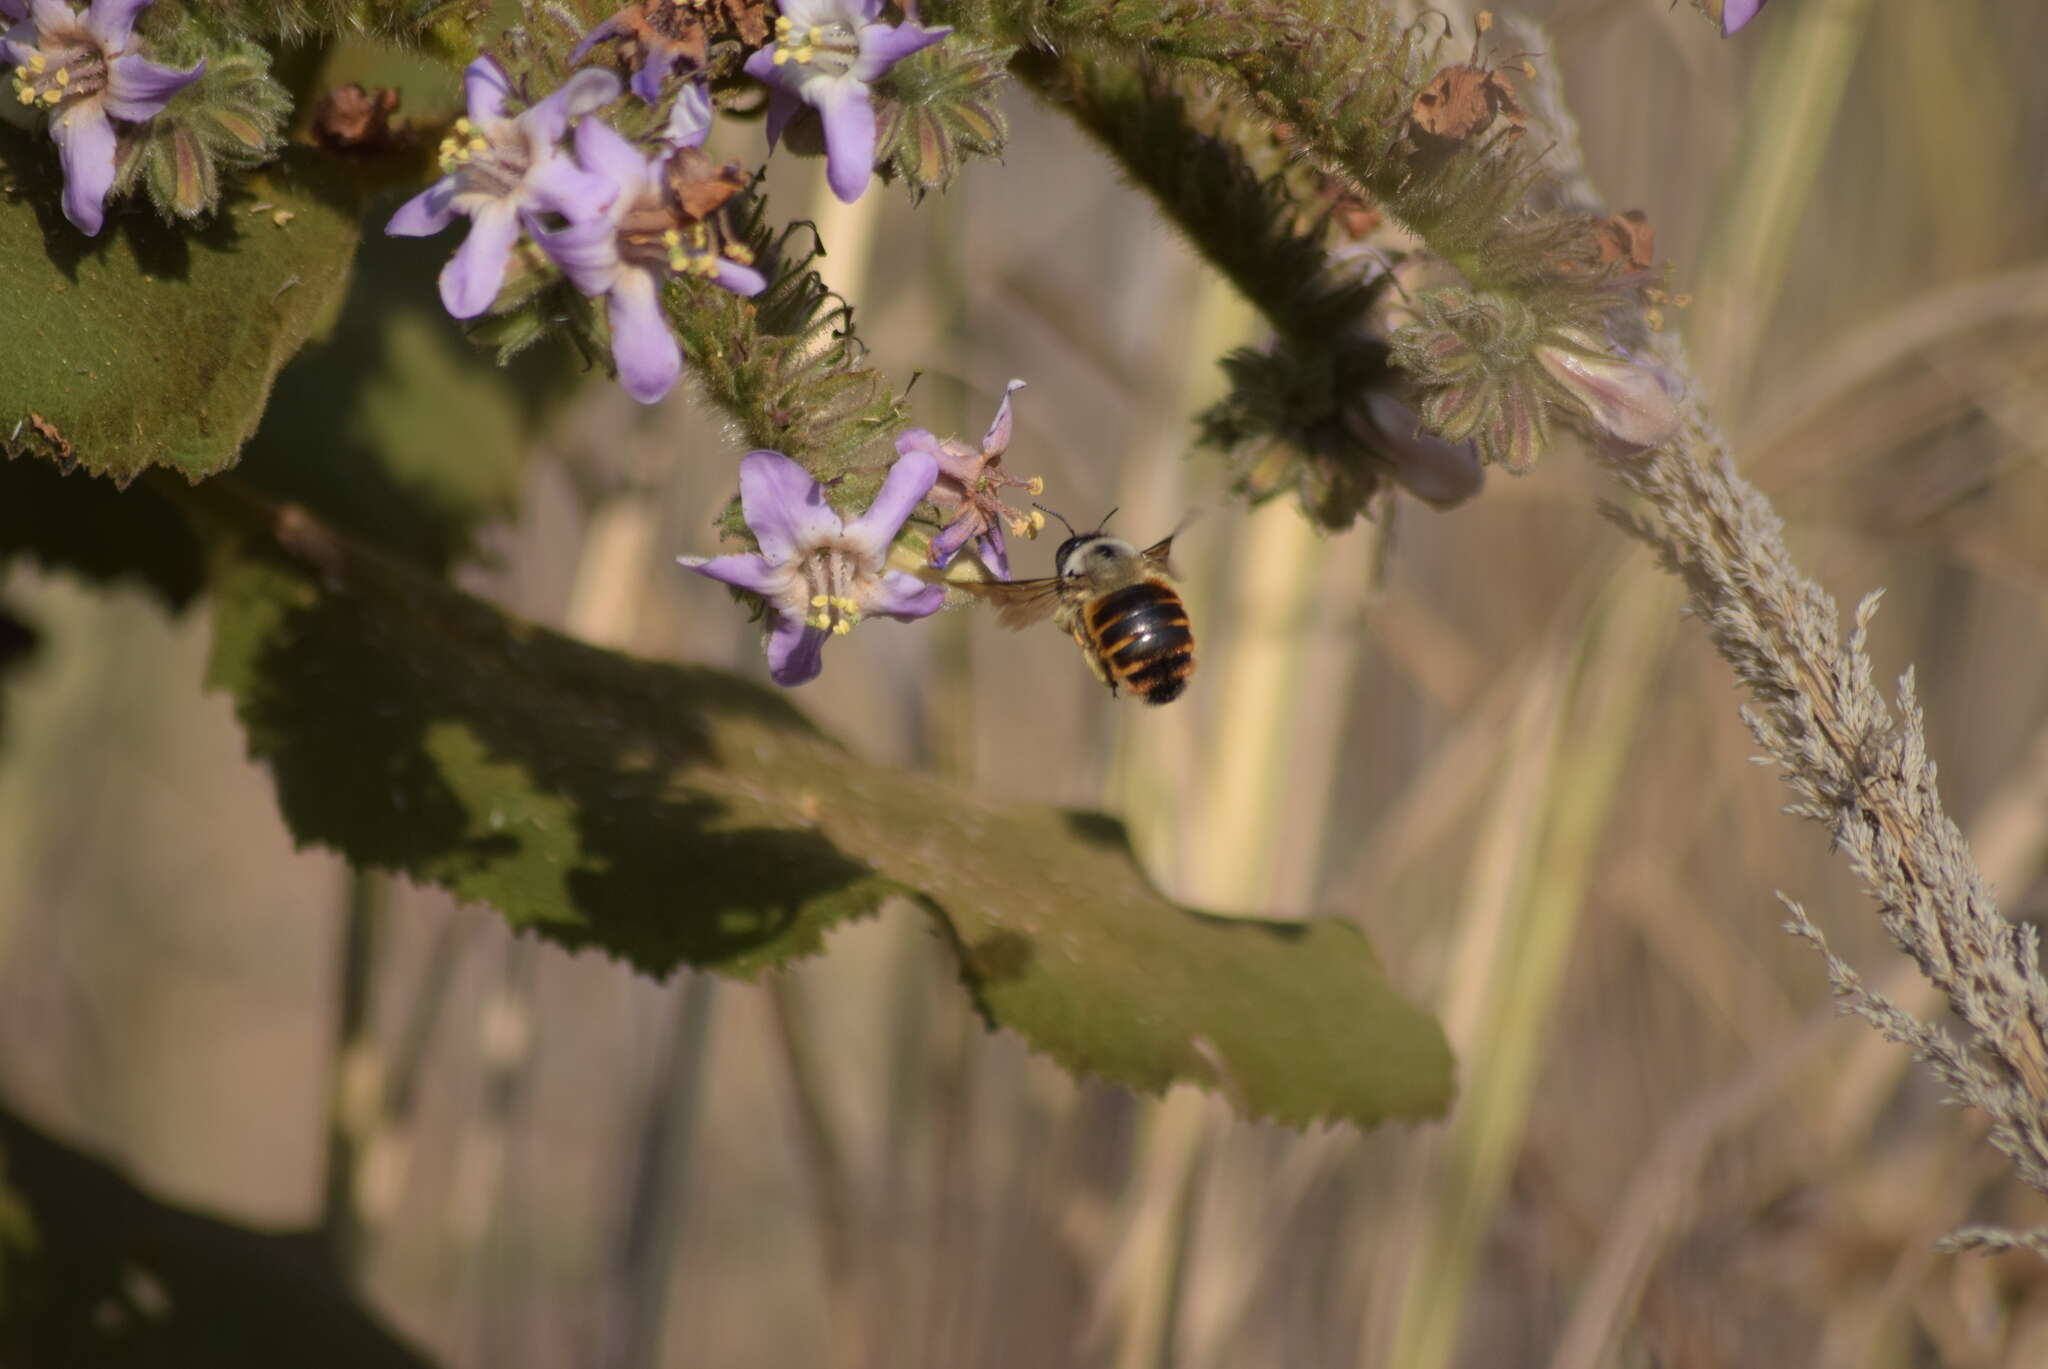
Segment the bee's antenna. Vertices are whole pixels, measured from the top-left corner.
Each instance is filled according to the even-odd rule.
[[[1076,531],[1068,520],[1062,515],[1040,504],[1033,503],[1033,507],[1061,522],[1067,529],[1071,537],[1077,535]]]
[[[1106,513],[1098,525],[1096,531],[1099,532],[1106,528],[1107,523],[1121,507],[1116,506]]]

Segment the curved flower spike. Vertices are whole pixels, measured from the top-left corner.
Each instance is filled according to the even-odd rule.
[[[94,0],[82,14],[63,0],[0,0],[0,13],[17,21],[0,40],[0,56],[15,67],[13,86],[18,103],[51,111],[50,133],[59,150],[65,178],[64,213],[72,224],[91,237],[103,227],[105,202],[115,176],[116,137],[110,118],[138,124],[157,116],[176,93],[204,74],[204,61],[182,71],[141,57],[133,32],[135,18],[154,0]]]
[[[470,63],[464,80],[468,111],[439,149],[443,178],[401,207],[385,227],[388,235],[429,236],[444,230],[458,214],[472,219],[469,235],[439,277],[442,300],[450,315],[464,320],[484,313],[497,297],[522,227],[532,233],[541,213],[557,213],[574,225],[606,212],[616,191],[612,182],[577,167],[559,146],[571,120],[615,100],[622,87],[613,73],[594,69],[580,70],[553,93],[514,117],[504,115],[510,88],[503,69],[487,55]]]
[[[877,136],[876,117],[870,102],[870,86],[896,62],[949,36],[951,28],[925,28],[911,21],[892,26],[878,21],[882,0],[781,0],[782,17],[777,20],[775,42],[749,56],[744,71],[771,86],[766,129],[772,147],[801,102],[814,106],[822,116],[827,152],[827,179],[836,196],[848,204],[858,199],[872,174]]]
[[[762,596],[771,610],[766,646],[771,678],[785,687],[806,683],[821,673],[823,644],[830,636],[847,634],[864,616],[877,615],[907,621],[927,616],[943,606],[945,591],[902,571],[885,569],[891,543],[938,476],[936,459],[919,451],[896,461],[866,513],[846,520],[826,501],[823,489],[799,465],[774,450],[755,450],[742,459],[739,480],[743,513],[760,546],[759,552],[710,558],[681,557],[678,563],[698,573]]]
[[[937,507],[955,512],[928,551],[931,566],[946,566],[971,538],[983,563],[999,579],[1010,579],[1004,536],[1005,525],[1016,535],[1033,538],[1046,522],[1043,514],[1035,510],[1023,515],[1009,508],[1000,497],[1005,488],[1022,488],[1034,495],[1043,493],[1043,479],[1018,480],[1000,466],[1014,429],[1010,394],[1026,385],[1016,378],[1008,382],[996,415],[977,449],[955,439],[939,439],[923,428],[906,430],[896,441],[898,453],[926,452],[936,459],[939,475],[929,497]]]

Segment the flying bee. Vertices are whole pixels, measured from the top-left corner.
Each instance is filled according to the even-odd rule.
[[[1063,516],[1053,513],[1071,534],[1055,552],[1055,575],[1039,579],[960,583],[959,588],[997,603],[1000,624],[1018,630],[1049,617],[1076,640],[1095,675],[1115,694],[1124,685],[1147,704],[1162,705],[1180,697],[1196,665],[1190,620],[1169,564],[1169,551],[1177,532],[1143,550],[1102,531],[1114,509],[1094,531],[1079,534]]]

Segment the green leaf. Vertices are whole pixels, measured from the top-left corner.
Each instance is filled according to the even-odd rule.
[[[1065,1066],[1150,1091],[1184,1079],[1220,1089],[1247,1111],[1298,1124],[1329,1116],[1362,1124],[1441,1113],[1451,1093],[1451,1057],[1436,1023],[1394,993],[1364,937],[1345,924],[1283,926],[1199,915],[1170,904],[1144,881],[1119,826],[1097,815],[990,801],[932,778],[874,767],[820,733],[778,692],[714,672],[632,660],[535,627],[341,537],[299,512],[231,499],[218,483],[202,493],[222,540],[212,681],[234,692],[253,753],[270,764],[294,835],[495,905],[511,922],[571,947],[597,946],[657,975],[686,963],[743,975],[820,948],[827,929],[900,895],[932,915],[959,953],[963,980],[983,1012]]]
[[[377,233],[364,242],[354,283],[331,336],[306,348],[278,379],[271,408],[246,451],[236,475],[270,497],[301,503],[352,535],[439,569],[472,553],[476,529],[514,509],[540,407],[572,389],[583,378],[556,347],[539,348],[503,368],[472,346],[440,307],[435,278],[455,245],[446,239],[389,238]]]
[[[204,553],[187,519],[155,489],[143,484],[121,492],[77,472],[66,474],[44,463],[24,458],[0,461],[0,570],[19,557],[48,568],[73,572],[94,583],[136,582],[151,590],[167,609],[180,611],[198,590],[204,578]]]
[[[0,1107],[0,1152],[6,1163],[0,1206],[0,1364],[91,1366],[303,1366],[307,1369],[431,1369],[431,1362],[397,1337],[350,1294],[325,1257],[326,1243],[314,1232],[265,1233],[157,1201],[103,1163],[47,1136]]]
[[[0,444],[10,452],[28,450],[124,483],[151,466],[165,466],[195,480],[230,466],[259,419],[277,372],[302,344],[329,324],[345,288],[358,234],[353,197],[322,154],[300,149],[245,181],[220,215],[201,231],[173,229],[131,203],[115,202],[99,238],[85,238],[61,216],[61,175],[47,139],[0,126],[0,156],[10,181],[0,199],[0,318],[5,320],[7,362],[0,369]]]

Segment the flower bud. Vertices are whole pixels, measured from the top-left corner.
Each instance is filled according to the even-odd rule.
[[[1653,368],[1615,358],[1582,333],[1559,334],[1564,344],[1548,343],[1535,348],[1535,356],[1549,376],[1582,406],[1597,428],[1621,442],[1640,448],[1666,444],[1676,434],[1679,420],[1676,405],[1664,379]]]

